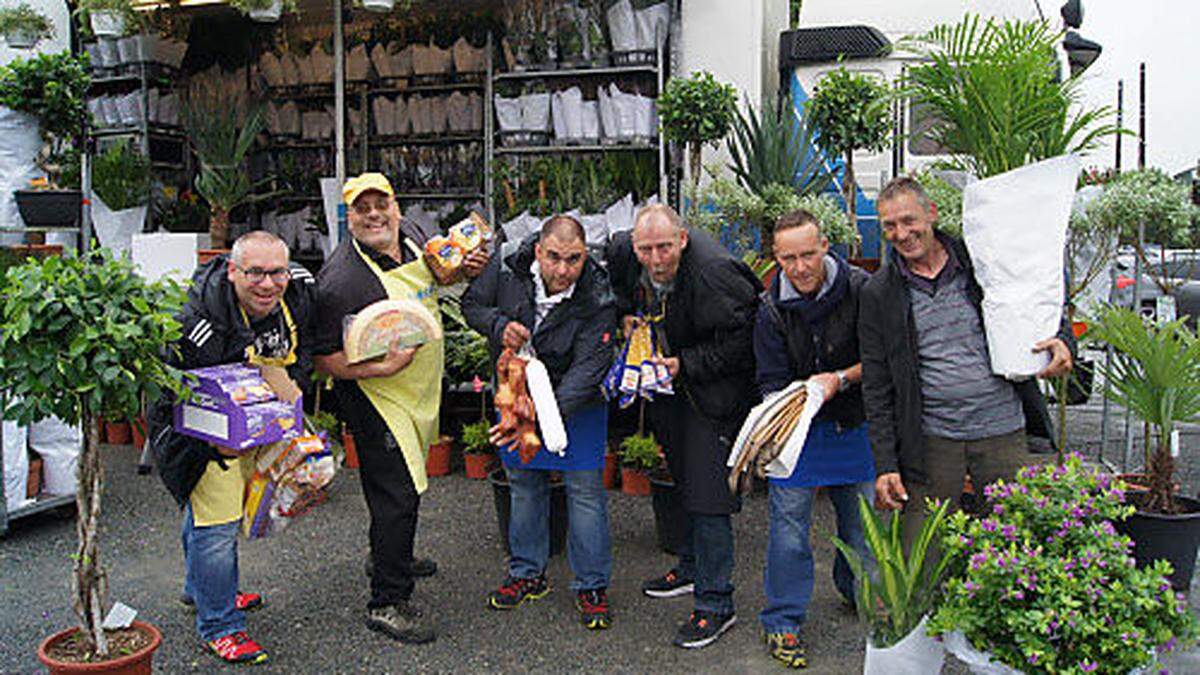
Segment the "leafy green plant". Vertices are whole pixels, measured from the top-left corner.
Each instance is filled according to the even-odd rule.
[[[706,143],[715,144],[729,133],[736,111],[736,91],[732,85],[718,82],[709,71],[697,71],[687,78],[676,77],[668,81],[657,101],[657,107],[664,135],[667,140],[684,144],[687,150],[693,186],[699,185],[702,146]]]
[[[769,184],[788,185],[801,195],[821,193],[832,179],[824,170],[821,158],[813,149],[815,130],[809,126],[804,118],[782,113],[774,104],[765,104],[761,115],[746,101],[746,115],[739,110],[733,122],[733,133],[725,142],[733,162],[730,167],[742,186],[761,196]]]
[[[209,210],[203,201],[199,199],[193,191],[189,190],[180,191],[173,187],[164,187],[156,196],[153,203],[154,213],[154,222],[169,232],[186,233],[209,231]]]
[[[661,460],[660,447],[653,434],[645,435],[640,433],[625,437],[620,444],[620,461],[623,466],[649,471],[659,466]]]
[[[80,622],[81,634],[95,654],[106,657],[109,649],[100,625],[106,610],[106,579],[97,542],[102,476],[97,419],[133,419],[139,414],[142,399],[154,399],[165,389],[185,396],[182,373],[163,362],[163,354],[181,338],[181,326],[173,315],[185,298],[181,287],[172,280],[149,282],[139,275],[131,262],[102,249],[83,256],[52,256],[7,269],[0,295],[0,389],[12,392],[2,416],[26,425],[52,416],[85,430],[84,447],[78,461],[76,501],[78,508],[78,544],[74,557],[74,607]]]
[[[47,39],[53,37],[53,25],[45,15],[35,10],[27,3],[22,2],[14,7],[6,7],[0,8],[0,34],[8,35],[25,33],[41,39]]]
[[[1068,301],[1073,308],[1077,299],[1092,282],[1107,271],[1110,262],[1117,250],[1119,235],[1119,228],[1099,217],[1095,209],[1089,208],[1080,213],[1073,213],[1070,220],[1066,245],[1066,260],[1068,280],[1067,291]]]
[[[468,326],[461,312],[461,300],[453,296],[447,296],[441,299],[440,306],[445,326],[445,359],[444,380],[447,385],[456,385],[473,381],[478,377],[488,378],[491,371],[491,357],[486,338]]]
[[[1056,50],[1061,36],[1044,22],[996,21],[969,14],[957,24],[937,26],[927,34],[902,43],[925,61],[910,68],[904,92],[917,104],[927,106],[940,121],[928,133],[932,139],[955,155],[949,163],[980,178],[997,175],[1039,160],[1094,148],[1103,137],[1118,133],[1117,127],[1107,121],[1112,112],[1108,107],[1080,108],[1080,75],[1060,78]]]
[[[813,96],[805,105],[805,114],[809,122],[819,130],[815,143],[828,153],[842,156],[844,163],[842,191],[851,224],[857,229],[857,194],[853,161],[854,152],[859,150],[882,151],[886,146],[892,127],[889,105],[891,99],[887,87],[874,77],[840,67],[823,75],[817,84]]]
[[[909,553],[905,555],[899,511],[893,511],[886,525],[863,496],[859,496],[859,514],[864,527],[866,544],[875,560],[876,570],[872,571],[857,550],[835,536],[832,541],[850,565],[855,577],[857,613],[868,627],[870,641],[875,647],[884,648],[892,646],[915,630],[925,616],[932,611],[937,590],[948,572],[949,559],[937,554],[950,503],[928,504],[929,511]]]
[[[120,15],[123,21],[125,34],[135,34],[141,31],[143,19],[134,9],[132,0],[79,0],[75,4],[74,14],[81,17],[80,29],[88,36],[92,35],[90,23],[92,14],[103,13],[108,13]]]
[[[1029,674],[1094,672],[1124,675],[1154,664],[1163,652],[1193,640],[1196,623],[1181,595],[1177,597],[1166,579],[1171,565],[1164,560],[1139,570],[1128,552],[1133,543],[1114,529],[1113,522],[1123,520],[1134,510],[1123,503],[1125,485],[1085,468],[1079,455],[1073,453],[1063,465],[1030,466],[1021,470],[1013,483],[998,482],[984,489],[992,510],[980,519],[961,512],[951,515],[944,541],[948,556],[957,572],[946,582],[943,599],[928,626],[933,635],[960,630],[975,648],[989,652],[992,660]]]
[[[485,419],[481,419],[473,423],[464,426],[461,432],[460,439],[463,445],[463,452],[470,454],[489,454],[493,451],[489,431],[491,424]]]
[[[48,158],[62,156],[64,149],[74,144],[74,139],[82,135],[88,116],[85,97],[91,81],[88,54],[72,55],[68,50],[58,53],[40,54],[27,59],[15,59],[0,67],[0,105],[35,116],[38,120],[42,137],[48,148],[41,153],[39,162],[55,182],[58,172],[46,162]]]
[[[962,236],[962,190],[939,176],[933,170],[924,170],[916,173],[912,176],[921,186],[937,211],[937,220],[936,225],[938,229],[959,238]]]
[[[1179,512],[1174,500],[1175,464],[1171,451],[1171,437],[1178,424],[1200,420],[1200,342],[1186,326],[1183,319],[1161,324],[1149,323],[1133,310],[1106,305],[1099,311],[1095,321],[1089,327],[1089,335],[1113,347],[1113,355],[1102,368],[1109,396],[1118,404],[1131,411],[1153,429],[1155,442],[1152,449],[1151,433],[1145,434],[1145,466],[1149,474],[1149,492],[1140,507],[1150,511],[1170,514]]]
[[[93,190],[111,210],[121,210],[145,204],[149,201],[150,177],[150,161],[130,144],[128,140],[122,139],[95,156],[93,172]]]

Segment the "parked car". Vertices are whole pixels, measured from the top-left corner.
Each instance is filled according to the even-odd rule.
[[[1189,327],[1195,330],[1200,312],[1200,251],[1191,249],[1183,250],[1164,250],[1147,252],[1147,261],[1143,264],[1141,288],[1141,311],[1149,316],[1155,313],[1159,297],[1164,296],[1164,286],[1167,294],[1175,299],[1176,316],[1186,318]],[[1131,306],[1133,298],[1134,254],[1122,252],[1114,260],[1116,288],[1114,292],[1114,300],[1118,305]]]

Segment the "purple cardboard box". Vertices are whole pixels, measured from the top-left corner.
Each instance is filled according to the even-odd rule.
[[[177,432],[237,450],[244,450],[292,437],[303,431],[303,407],[300,398],[293,405],[279,400],[261,376],[257,368],[241,364],[229,364],[186,371],[196,379],[191,400],[177,403],[174,409],[173,427]]]

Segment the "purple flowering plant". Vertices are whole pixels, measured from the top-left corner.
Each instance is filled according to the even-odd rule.
[[[1112,522],[1126,519],[1135,509],[1125,504],[1125,484],[1085,467],[1079,454],[1069,454],[1064,463],[1022,468],[1014,482],[999,481],[985,488],[987,510],[975,517],[959,512],[950,516],[943,542],[952,571],[943,589],[943,598],[927,627],[932,635],[961,631],[976,649],[990,652],[992,659],[1026,673],[1111,673],[1125,675],[1137,668],[1155,664],[1157,655],[1193,639],[1197,626],[1183,599],[1173,592],[1166,578],[1172,568],[1165,560],[1139,571],[1130,555],[1131,540],[1116,531]]]

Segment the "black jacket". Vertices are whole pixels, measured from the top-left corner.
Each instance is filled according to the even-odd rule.
[[[241,317],[233,287],[227,278],[227,256],[222,255],[199,267],[193,276],[186,303],[179,314],[183,337],[178,344],[178,350],[169,350],[168,362],[184,370],[223,364],[245,362],[245,348],[254,342],[254,334]],[[170,493],[182,507],[206,469],[209,461],[223,461],[208,442],[174,432],[172,425],[173,397],[164,393],[151,407],[148,417],[149,437],[159,474]],[[312,361],[309,347],[314,300],[315,282],[311,272],[294,262],[289,266],[293,276],[283,296],[296,324],[298,335],[297,361],[287,371],[303,391],[307,392],[312,371]]]
[[[666,355],[679,357],[682,369],[674,384],[677,396],[686,396],[700,415],[714,421],[740,424],[757,399],[753,345],[753,330],[761,284],[751,270],[704,231],[689,227],[689,245],[684,249],[672,291],[666,303],[664,325]],[[642,282],[642,269],[634,254],[630,231],[616,234],[610,242],[607,254],[609,269],[621,314],[650,309],[648,293]]]
[[[899,472],[904,480],[924,480],[927,475],[925,464],[921,390],[916,332],[907,285],[898,266],[902,263],[894,253],[863,287],[860,303],[859,335],[863,366],[863,394],[869,434],[878,474]],[[1032,378],[1012,384],[1023,406],[1027,434],[1052,440],[1052,422],[1047,407],[1036,380]],[[975,279],[972,264],[966,247],[960,240],[938,233],[939,240],[954,252],[967,279],[967,291],[973,305],[981,313],[982,291]],[[1074,353],[1076,344],[1065,311],[1058,335]]]
[[[869,276],[864,270],[850,265],[836,254],[832,254],[838,265],[838,275],[846,277],[845,293],[838,303],[818,325],[815,332],[796,307],[798,301],[780,302],[781,271],[762,296],[755,328],[755,353],[759,390],[764,394],[781,389],[791,382],[821,372],[829,372],[852,367],[861,361],[858,334],[859,300],[862,288]],[[817,418],[833,421],[844,428],[858,427],[864,420],[861,384],[855,383],[822,406]]]
[[[553,308],[534,332],[535,284],[530,268],[535,258],[534,246],[539,236],[535,234],[523,241],[517,250],[501,260],[499,255],[493,256],[484,272],[472,281],[462,298],[462,310],[467,323],[474,329],[487,337],[494,364],[503,349],[502,337],[505,326],[513,320],[531,330],[533,349],[548,371],[563,420],[584,409],[603,403],[600,384],[612,364],[615,321],[614,301],[606,271],[588,256],[572,296]]]

